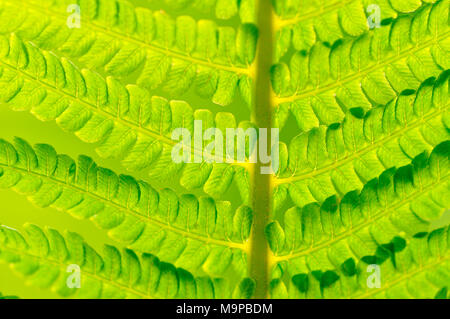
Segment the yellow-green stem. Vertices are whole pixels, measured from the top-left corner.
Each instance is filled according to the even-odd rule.
[[[250,264],[250,276],[256,280],[256,289],[254,298],[267,298],[269,289],[269,250],[267,241],[264,234],[264,230],[269,218],[271,202],[272,175],[261,174],[261,168],[263,165],[258,161],[252,172],[252,194],[254,214],[254,220],[251,237]],[[260,0],[258,4],[258,15],[259,37],[256,64],[255,99],[255,103],[252,116],[254,121],[258,127],[270,129],[272,125],[271,113],[272,111],[272,98],[270,82],[270,69],[272,64],[273,44],[273,20],[272,9],[270,0]],[[267,147],[270,148],[271,143],[270,138],[270,134],[268,133]]]

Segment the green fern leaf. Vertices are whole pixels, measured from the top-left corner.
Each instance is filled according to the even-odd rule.
[[[206,93],[213,102],[223,106],[231,103],[238,87],[245,95],[246,86],[252,79],[250,68],[253,52],[248,53],[240,44],[240,37],[255,42],[257,35],[254,29],[244,25],[236,31],[230,27],[219,27],[212,21],[202,20],[197,22],[189,17],[182,16],[174,19],[162,12],[153,12],[144,8],[135,8],[130,2],[118,0],[78,1],[81,10],[85,13],[82,22],[85,27],[71,29],[67,27],[67,7],[74,1],[58,0],[35,1],[31,0],[19,4],[15,1],[1,0],[1,5],[4,23],[0,25],[0,33],[14,32],[26,40],[30,40],[40,47],[51,50],[56,49],[67,56],[76,58],[91,68],[102,68],[111,75],[124,76],[139,69],[140,74],[137,83],[150,89],[161,87],[173,95],[180,95],[195,84],[200,92]],[[203,77],[215,78],[215,84],[204,83]],[[51,11],[47,19],[42,20],[42,13]],[[11,13],[18,10],[19,5],[21,14],[17,15]],[[208,90],[204,85],[213,86],[213,90]],[[244,95],[247,100],[251,97]]]
[[[272,297],[277,298],[377,298],[433,298],[439,291],[438,287],[450,281],[449,272],[450,263],[449,256],[449,244],[448,240],[449,227],[436,230],[420,238],[410,238],[406,246],[394,247],[382,259],[378,249],[378,259],[373,256],[367,256],[356,263],[353,274],[346,273],[336,270],[329,270],[325,272],[317,271],[311,271],[301,262],[294,263],[285,270],[287,274],[298,273],[292,277],[287,286],[279,279],[273,279],[271,283]],[[381,278],[380,287],[368,287],[371,273],[366,270],[372,262],[376,266],[380,267]],[[395,265],[390,261],[395,260]]]
[[[369,19],[374,25],[376,21],[372,21],[370,15],[379,14],[379,23],[387,22],[391,19],[397,18],[400,14],[411,13],[423,9],[421,0],[390,1],[386,0],[365,1],[361,0],[353,1],[296,1],[276,0],[274,4],[278,19],[276,24],[277,30],[277,39],[276,46],[277,54],[275,58],[277,61],[284,56],[288,51],[291,44],[297,51],[308,51],[312,48],[314,44],[321,42],[331,45],[340,39],[353,38],[361,36],[371,28],[378,27],[369,25]],[[424,1],[427,3],[434,3],[438,0]]]
[[[432,76],[437,77],[443,71],[448,69],[448,35],[449,29],[448,22],[437,18],[442,15],[447,16],[448,10],[444,0],[432,5],[426,5],[416,12],[401,16],[378,29],[371,30],[354,39],[343,39],[327,44],[320,42],[313,46],[308,53],[297,52],[292,56],[289,67],[283,62],[273,67],[272,85],[278,97],[274,115],[276,124],[283,128],[290,112],[295,116],[300,130],[307,131],[320,125],[330,125],[337,122],[342,123],[346,111],[355,107],[361,107],[366,110],[378,105],[383,105],[394,99],[404,90],[417,90],[422,82]]]
[[[334,194],[344,195],[356,189],[360,190],[366,183],[381,174],[386,168],[397,167],[409,164],[413,158],[425,151],[430,151],[440,143],[449,139],[448,124],[448,72],[444,72],[439,79],[427,79],[415,94],[411,91],[405,91],[395,100],[382,107],[374,108],[365,115],[363,109],[352,109],[347,114],[342,125],[323,126],[299,135],[291,141],[287,155],[285,170],[280,172],[281,177],[276,180],[278,187],[284,189],[282,197],[276,198],[275,207],[279,207],[287,197],[287,192],[295,204],[300,207],[316,202],[321,203]]]
[[[321,205],[314,203],[301,207],[292,207],[284,213],[284,227],[280,226],[278,221],[274,221],[267,226],[268,240],[278,262],[287,261],[297,268],[299,261],[306,262],[316,259],[321,261],[321,268],[328,255],[330,266],[343,263],[355,254],[360,256],[373,255],[379,243],[390,242],[398,233],[411,238],[418,233],[428,232],[431,221],[439,219],[446,209],[450,207],[447,199],[449,195],[448,163],[449,153],[448,141],[437,146],[428,158],[424,152],[416,157],[410,165],[402,167],[396,170],[390,169],[382,173],[379,177],[368,182],[360,192],[349,192],[340,201],[335,197],[330,197]],[[359,244],[363,239],[364,245]]]
[[[449,0],[190,0],[22,0],[0,0],[0,133],[45,142],[34,146],[18,137],[12,144],[0,138],[0,187],[26,196],[37,208],[20,209],[13,198],[0,199],[6,226],[0,226],[0,258],[35,285],[58,292],[61,297],[88,298],[345,298],[447,298],[450,285],[449,246],[450,119],[448,110],[450,73]],[[44,223],[58,227],[74,218],[88,220],[111,238],[92,242],[94,248],[111,239],[125,251],[109,246],[100,255],[76,234],[27,225],[25,238],[11,227],[38,219],[42,207],[68,213]],[[65,145],[72,154],[91,154],[93,147],[104,161],[98,165],[89,157],[80,155],[76,164],[70,157],[58,154],[52,146],[60,129],[70,132],[88,144]],[[70,289],[68,266],[82,271],[81,289]],[[259,129],[256,138],[235,136],[228,141],[228,129]],[[126,169],[143,177],[120,175],[105,167],[117,167],[117,158]],[[55,121],[57,126],[48,126],[10,111],[28,111],[41,121]],[[178,128],[191,134],[187,144],[177,143]],[[8,283],[0,282],[0,291],[9,291]],[[274,172],[266,175],[270,157]],[[217,140],[199,136],[222,134]],[[86,224],[74,225],[82,235]],[[26,290],[21,298],[34,294]]]
[[[27,235],[25,239],[18,231],[4,226],[0,228],[0,259],[12,265],[15,271],[27,278],[28,282],[39,287],[49,289],[64,297],[81,298],[212,298],[230,298],[230,284],[223,280],[216,280],[205,277],[195,277],[184,270],[167,263],[161,262],[155,257],[149,254],[138,255],[131,250],[125,250],[121,253],[118,249],[112,246],[105,246],[101,256],[76,233],[67,232],[64,236],[54,229],[48,229],[44,231],[35,225],[29,224],[25,226]],[[250,297],[252,293],[248,278],[234,289],[234,296]],[[80,273],[80,281],[78,286],[70,287],[71,280],[70,276],[72,272],[70,266],[78,266]]]
[[[71,214],[76,218],[91,219],[99,228],[106,229],[112,238],[137,251],[152,253],[162,260],[195,272],[200,269],[212,275],[221,275],[231,267],[242,275],[246,274],[246,242],[249,236],[252,219],[252,210],[246,206],[241,206],[234,213],[230,202],[213,200],[207,197],[197,198],[193,195],[187,194],[179,196],[171,189],[164,189],[158,192],[147,183],[124,175],[118,176],[110,170],[99,167],[88,157],[80,156],[77,167],[72,159],[64,155],[57,155],[54,149],[48,145],[40,144],[33,148],[23,140],[16,138],[14,145],[0,139],[0,187],[12,189],[27,196],[32,203],[40,207],[51,207]]]

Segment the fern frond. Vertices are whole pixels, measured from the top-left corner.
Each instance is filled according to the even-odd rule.
[[[322,261],[309,259],[283,266],[271,284],[272,297],[277,298],[392,298],[433,298],[443,287],[450,282],[450,227],[435,230],[430,233],[421,233],[406,240],[400,237],[394,237],[388,244],[379,244],[376,255],[356,259],[350,258],[339,264],[340,257],[337,251],[333,256],[335,265],[329,270],[317,270],[316,265]],[[380,267],[380,288],[369,287],[370,274],[369,265]],[[286,281],[278,276],[285,275]],[[343,251],[348,250],[347,247],[342,246]]]
[[[27,224],[25,228],[27,235],[25,239],[18,231],[4,226],[0,228],[0,259],[13,266],[14,270],[25,277],[28,282],[42,288],[51,289],[62,297],[85,298],[231,298],[230,290],[234,296],[246,298],[251,297],[251,281],[247,278],[233,290],[229,282],[219,279],[211,279],[207,277],[195,277],[187,271],[177,268],[170,264],[161,262],[155,257],[149,254],[138,255],[131,250],[126,249],[121,253],[116,247],[106,245],[101,256],[78,235],[68,231],[64,236],[54,229],[48,229],[44,231],[35,225]],[[68,270],[71,265],[79,266],[81,278],[79,288],[68,287],[67,283],[71,274]]]
[[[2,12],[0,28],[0,33],[16,32],[22,38],[33,41],[37,46],[62,53],[70,57],[75,57],[90,68],[103,68],[109,75],[124,76],[138,70],[140,74],[137,83],[150,89],[162,87],[172,94],[179,95],[185,92],[194,84],[200,94],[211,99],[215,104],[228,105],[234,100],[235,91],[239,88],[245,99],[250,103],[249,89],[252,79],[250,68],[254,58],[257,38],[257,28],[250,24],[241,25],[237,31],[230,27],[219,27],[212,21],[205,20],[197,21],[185,15],[174,19],[162,12],[153,12],[144,8],[136,8],[125,0],[80,0],[75,2],[79,4],[82,12],[82,27],[71,29],[67,27],[67,7],[72,4],[73,0],[20,1],[2,0],[0,3]]]
[[[278,186],[274,196],[274,210],[283,205],[288,195],[299,208],[314,202],[321,203],[330,196],[341,196],[355,190],[359,190],[368,182],[389,168],[403,166],[409,164],[413,158],[425,151],[429,152],[440,143],[449,140],[448,85],[450,72],[446,71],[437,79],[431,78],[422,83],[418,91],[403,91],[397,99],[382,107],[373,108],[366,115],[361,108],[353,109],[348,112],[342,125],[336,124],[327,127],[323,126],[301,134],[293,139],[289,147],[283,146],[280,161],[283,165],[280,170],[280,176],[275,181]]]
[[[361,36],[369,30],[368,17],[371,14],[379,13],[380,22],[385,23],[391,19],[396,19],[400,14],[410,13],[419,10],[428,3],[434,3],[438,0],[427,1],[415,0],[400,1],[374,0],[369,1],[363,0],[323,1],[294,1],[278,0],[274,2],[274,7],[277,14],[277,19],[275,25],[277,29],[276,50],[276,61],[282,58],[289,50],[291,46],[297,51],[308,51],[317,43],[321,42],[333,45],[336,41]]]
[[[432,76],[436,77],[443,71],[449,69],[449,29],[448,19],[441,18],[448,16],[448,5],[443,0],[433,5],[427,5],[414,14],[403,15],[378,29],[369,32],[355,39],[336,42],[331,46],[318,42],[307,55],[298,52],[293,55],[289,67],[283,62],[272,66],[272,85],[276,95],[275,123],[282,128],[290,112],[295,116],[300,130],[305,131],[320,125],[330,125],[337,122],[341,123],[346,112],[351,108],[360,107],[367,110],[378,105],[384,105],[407,89],[417,90],[421,82]]]
[[[4,140],[0,140],[0,188],[10,188],[27,196],[31,202],[40,207],[52,207],[68,213],[77,218],[90,219],[100,228],[108,230],[108,235],[115,240],[137,251],[154,254],[160,259],[194,272],[201,270],[209,274],[217,276],[232,268],[243,276],[246,272],[246,242],[249,236],[252,222],[252,210],[246,206],[241,206],[234,213],[230,202],[216,201],[207,197],[198,198],[189,194],[179,196],[170,189],[164,189],[158,192],[147,183],[124,175],[118,176],[110,170],[99,167],[88,157],[80,156],[77,167],[70,157],[56,154],[55,150],[49,145],[39,144],[33,148],[22,139],[16,138],[14,146]]]
[[[411,165],[386,171],[378,178],[367,182],[361,192],[349,192],[340,201],[335,197],[330,197],[320,206],[313,203],[302,208],[294,207],[285,212],[282,225],[277,221],[270,222],[265,231],[272,250],[275,255],[272,260],[277,264],[273,271],[272,297],[309,298],[366,298],[378,295],[383,298],[432,298],[436,293],[436,285],[449,282],[449,254],[448,229],[432,232],[428,238],[422,238],[430,230],[430,222],[439,219],[444,212],[450,208],[449,157],[450,145],[448,141],[437,146],[428,158],[425,153],[417,156]],[[381,268],[381,280],[382,284],[380,289],[369,289],[367,282],[368,273],[366,269],[369,264],[378,264]],[[421,291],[405,289],[412,283],[420,285]],[[411,247],[403,252],[403,244],[407,242]],[[422,237],[420,246],[415,242]],[[417,252],[418,248],[427,250]]]
[[[170,101],[158,96],[151,97],[147,91],[135,85],[124,86],[117,80],[111,77],[105,79],[98,74],[87,69],[80,70],[67,59],[61,59],[50,52],[41,50],[28,42],[24,42],[14,34],[10,38],[0,37],[2,51],[0,53],[0,101],[17,111],[29,111],[39,119],[44,121],[55,120],[60,127],[66,131],[72,132],[84,142],[99,143],[96,153],[105,158],[123,158],[122,163],[128,170],[137,171],[149,168],[149,175],[154,178],[163,178],[170,175],[181,173],[180,182],[182,186],[189,190],[201,188],[209,195],[219,199],[234,181],[237,185],[244,202],[249,203],[248,174],[244,167],[228,164],[225,157],[222,163],[212,163],[203,151],[207,143],[198,148],[193,141],[187,151],[193,158],[196,154],[202,156],[201,163],[175,163],[172,159],[172,150],[179,142],[170,139],[173,129],[187,128],[194,137],[194,120],[203,120],[202,132],[211,127],[236,127],[236,120],[231,113],[219,112],[215,118],[210,110],[193,110],[187,103],[180,101]],[[241,122],[238,127],[248,126],[250,122]]]

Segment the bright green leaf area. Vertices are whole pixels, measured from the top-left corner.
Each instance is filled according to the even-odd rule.
[[[450,55],[449,0],[231,0],[0,0],[0,298],[424,298],[447,299],[450,285],[450,120],[449,105]],[[260,130],[253,145],[250,138],[226,140],[226,129],[252,130],[260,128],[279,128],[278,160],[274,174],[262,174],[265,136]],[[189,142],[181,146],[171,137],[176,128],[190,132]],[[173,155],[181,152],[188,163],[175,161]],[[197,142],[196,135],[211,137]]]

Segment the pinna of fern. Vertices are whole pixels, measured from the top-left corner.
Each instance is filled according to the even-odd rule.
[[[438,0],[424,1],[411,0],[407,1],[366,0],[336,1],[290,1],[278,0],[273,2],[276,15],[275,26],[277,34],[276,41],[276,50],[275,61],[281,60],[291,47],[298,52],[307,52],[318,42],[332,45],[338,41],[346,39],[354,39],[368,33],[371,29],[378,28],[401,16],[405,16],[421,12],[425,14],[431,8],[430,4],[439,2]],[[378,16],[374,20],[374,13]],[[414,33],[414,37],[419,36]]]
[[[89,143],[99,143],[96,153],[105,158],[122,158],[123,166],[133,172],[147,169],[149,177],[160,178],[180,173],[180,185],[189,190],[202,188],[206,194],[216,198],[222,197],[234,181],[238,188],[244,203],[249,203],[248,174],[246,168],[237,164],[206,162],[210,158],[204,158],[202,163],[175,163],[172,159],[172,151],[177,142],[171,139],[171,133],[176,128],[186,128],[192,133],[195,119],[202,121],[202,131],[215,127],[219,129],[234,127],[244,128],[253,127],[249,120],[237,124],[233,113],[221,112],[214,117],[211,111],[204,109],[193,110],[190,105],[182,101],[170,101],[158,96],[151,96],[144,88],[134,85],[124,85],[114,77],[105,78],[89,69],[79,70],[71,61],[58,57],[51,52],[42,50],[29,42],[24,42],[14,33],[8,38],[0,36],[2,51],[0,59],[0,80],[2,84],[0,100],[16,111],[29,111],[40,120],[47,121],[54,120],[64,130],[73,133],[83,141]],[[188,152],[193,156],[203,152],[206,142],[199,149],[193,142]]]
[[[30,40],[41,48],[51,50],[80,61],[92,69],[99,68],[111,75],[124,77],[133,72],[139,72],[137,83],[151,90],[162,87],[171,95],[180,95],[194,85],[199,95],[207,98],[220,105],[229,105],[235,98],[235,93],[238,89],[247,104],[251,107],[253,73],[251,66],[255,57],[258,29],[252,24],[241,24],[237,30],[227,26],[218,26],[214,21],[208,20],[195,21],[191,16],[180,16],[175,20],[166,13],[161,11],[153,12],[145,8],[136,8],[130,1],[120,0],[99,0],[91,1],[83,0],[75,1],[83,13],[83,27],[71,29],[66,26],[68,5],[73,4],[74,0],[47,0],[43,1],[27,0],[21,1],[1,0],[0,5],[2,17],[0,27],[0,33],[6,34],[14,32],[25,40]]]
[[[149,254],[137,254],[131,250],[126,249],[121,252],[115,247],[106,245],[101,255],[85,242],[82,237],[75,233],[67,232],[63,235],[56,230],[48,228],[44,231],[35,225],[25,224],[26,238],[17,231],[5,226],[0,227],[0,259],[13,267],[14,271],[24,276],[29,283],[45,289],[50,289],[63,297],[80,298],[153,298],[250,298],[253,292],[254,283],[248,277],[233,287],[225,280],[206,277],[195,277],[184,269],[176,268],[170,264],[161,262],[155,257]],[[70,265],[77,265],[80,270],[81,280],[77,289],[71,289],[67,284],[70,273],[66,271]]]
[[[400,237],[395,237],[388,243],[379,246],[375,254],[370,256],[366,256],[360,260],[348,259],[340,265],[339,269],[323,270],[314,270],[306,269],[299,271],[293,276],[286,276],[282,266],[278,268],[270,286],[272,298],[378,298],[399,299],[420,298],[418,299],[442,298],[450,281],[449,227],[444,227],[428,233],[419,233],[406,241]],[[373,267],[380,267],[381,283],[379,287],[370,287],[368,281],[371,274],[366,271],[369,265]]]
[[[429,152],[441,143],[449,140],[448,107],[448,93],[449,73],[447,69],[437,79],[431,78],[424,81],[417,91],[409,90],[402,92],[398,98],[365,113],[361,108],[351,109],[347,114],[342,124],[337,123],[328,127],[324,126],[300,134],[293,139],[288,147],[282,145],[280,156],[281,168],[277,177],[274,199],[274,211],[290,198],[299,207],[316,202],[321,203],[334,194],[344,195],[351,191],[362,188],[367,182],[376,177],[388,168],[408,165],[416,156],[425,151]]]
[[[416,12],[406,14],[385,22],[381,27],[367,31],[357,38],[344,38],[328,43],[318,42],[309,51],[297,51],[291,56],[289,65],[284,61],[272,65],[272,86],[276,95],[274,113],[274,123],[283,129],[290,113],[294,116],[300,130],[306,132],[321,125],[329,126],[336,123],[342,123],[346,113],[353,108],[362,108],[366,112],[372,108],[388,103],[407,90],[418,90],[421,84],[429,77],[437,77],[444,71],[449,69],[448,36],[450,30],[448,20],[448,1],[438,1],[434,4],[427,4]]]
[[[449,142],[447,141],[436,147],[430,155],[423,153],[416,157],[410,165],[387,170],[376,179],[369,181],[360,192],[349,192],[340,200],[334,196],[329,198],[320,206],[315,203],[307,205],[302,208],[292,207],[278,220],[272,221],[265,229],[271,249],[274,254],[273,279],[282,278],[295,281],[286,283],[288,297],[329,298],[353,297],[364,290],[370,295],[366,282],[367,273],[364,269],[371,264],[379,264],[385,277],[395,277],[396,272],[407,273],[417,265],[423,263],[419,256],[404,260],[394,254],[415,238],[421,238],[433,230],[430,223],[440,219],[449,206],[448,202],[449,194]],[[328,276],[337,279],[327,283],[325,290],[318,274],[328,272]],[[295,289],[299,277],[308,282],[310,290]],[[447,268],[448,250],[444,244],[439,254]],[[409,265],[400,267],[399,259]],[[448,235],[444,232],[442,241],[446,241]],[[275,281],[278,285],[284,285],[282,281]],[[353,270],[349,273],[350,264]]]

